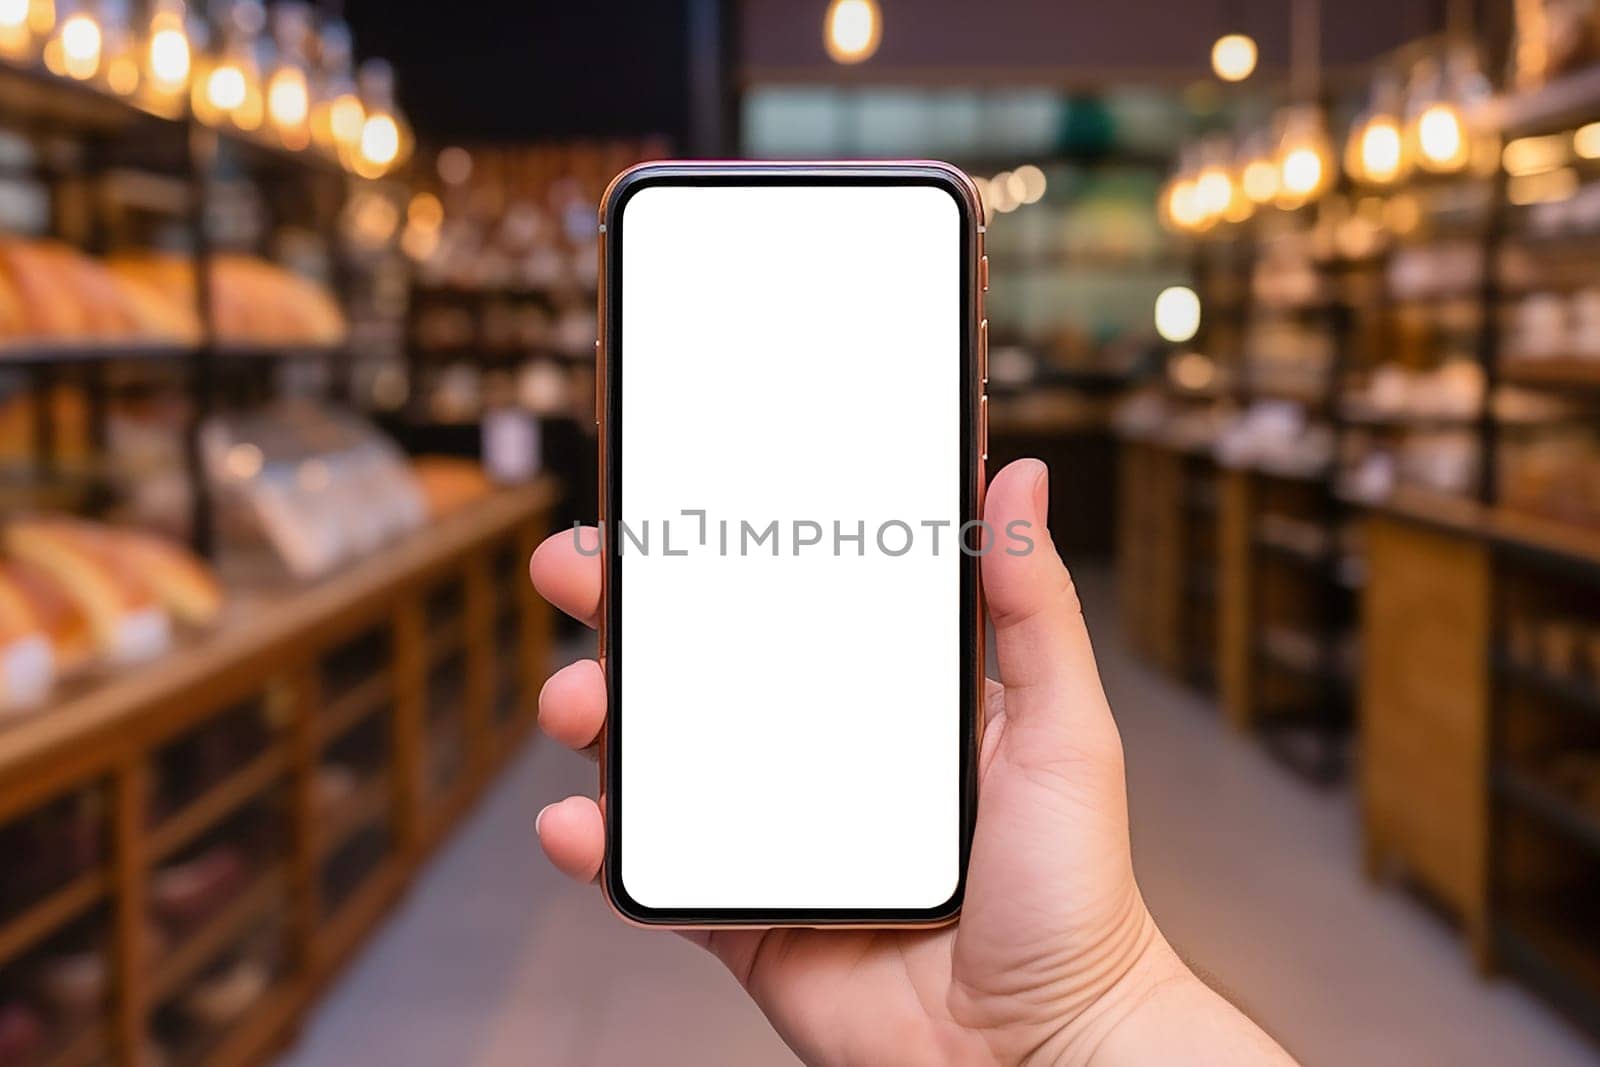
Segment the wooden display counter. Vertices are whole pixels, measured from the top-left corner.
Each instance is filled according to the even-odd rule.
[[[1168,673],[1205,690],[1215,685],[1217,627],[1218,471],[1209,454],[1145,440],[1123,441],[1120,469],[1118,555],[1122,623],[1131,646]]]
[[[542,485],[502,492],[372,555],[329,580],[297,591],[233,597],[225,623],[154,664],[112,676],[0,731],[0,849],[12,848],[0,897],[0,1014],[25,1033],[45,1032],[27,1062],[43,1065],[260,1063],[285,1041],[314,997],[398,897],[421,862],[529,733],[549,656],[552,618],[527,581],[526,561],[544,531],[553,490]]]
[[[1219,474],[1217,676],[1224,715],[1235,728],[1260,733],[1273,753],[1298,772],[1316,781],[1334,781],[1343,775],[1355,661],[1346,523],[1324,477],[1228,467]]]
[[[1367,667],[1361,690],[1363,822],[1369,871],[1397,868],[1461,918],[1480,968],[1505,967],[1536,987],[1581,1022],[1600,1033],[1600,811],[1600,541],[1595,532],[1503,508],[1407,495],[1374,510],[1367,521],[1371,566],[1362,612]]]

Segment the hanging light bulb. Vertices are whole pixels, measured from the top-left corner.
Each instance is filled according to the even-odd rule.
[[[294,149],[305,148],[310,142],[310,96],[307,49],[311,28],[311,9],[299,0],[282,0],[273,9],[273,34],[276,45],[276,62],[267,80],[266,97],[267,115],[276,133],[285,146]]]
[[[1195,195],[1199,211],[1203,214],[1205,227],[1213,224],[1226,216],[1235,196],[1233,181],[1229,166],[1229,153],[1226,140],[1221,138],[1212,138],[1201,147],[1201,165],[1195,180]]]
[[[185,0],[155,0],[150,9],[142,60],[141,104],[149,110],[171,116],[179,111],[188,91],[194,64],[194,48],[205,32],[201,26],[191,27]]]
[[[385,60],[371,59],[362,64],[359,74],[359,84],[365,115],[357,148],[353,161],[353,169],[361,176],[371,178],[380,177],[405,161],[411,150],[411,134],[395,103],[393,68]]]
[[[1274,201],[1279,189],[1279,174],[1271,140],[1265,132],[1258,132],[1247,139],[1241,154],[1243,161],[1240,174],[1240,186],[1246,198],[1254,205],[1263,205]]]
[[[1235,224],[1244,222],[1254,214],[1256,203],[1246,190],[1246,176],[1251,160],[1248,138],[1242,138],[1232,158],[1230,166],[1231,190],[1230,200],[1223,214],[1224,221]]]
[[[1445,65],[1427,57],[1414,67],[1408,100],[1406,137],[1408,150],[1421,168],[1433,173],[1455,173],[1464,169],[1472,158],[1473,132],[1469,126],[1469,116],[1489,95],[1488,84],[1478,69],[1475,50],[1470,43],[1462,42],[1453,48]]]
[[[1242,33],[1230,33],[1218,38],[1211,49],[1211,60],[1213,71],[1222,81],[1239,82],[1249,77],[1256,67],[1258,58],[1258,49],[1254,39]]]
[[[840,64],[855,64],[869,59],[877,50],[881,41],[882,25],[881,11],[877,0],[832,0],[826,11],[824,19],[824,44],[831,59]]]
[[[1346,173],[1357,182],[1378,185],[1387,185],[1401,178],[1409,168],[1399,111],[1400,99],[1399,85],[1392,75],[1381,75],[1374,84],[1368,108],[1353,123],[1346,143],[1344,163]]]
[[[213,125],[229,123],[242,129],[252,130],[260,126],[262,110],[259,63],[257,57],[258,38],[265,24],[265,12],[258,0],[235,0],[227,9],[223,24],[221,50],[194,79],[191,97],[196,116]]]
[[[352,71],[352,42],[349,28],[342,20],[330,19],[323,23],[319,31],[317,83],[310,124],[312,137],[321,148],[352,166],[359,147],[366,116]]]
[[[56,6],[56,15],[59,20],[45,46],[43,55],[47,69],[57,75],[85,81],[94,78],[100,69],[104,42],[100,24],[96,17],[83,5],[70,0],[59,0]]]
[[[1312,104],[1289,108],[1283,118],[1283,131],[1278,144],[1276,156],[1279,184],[1276,200],[1280,206],[1289,209],[1297,208],[1318,198],[1330,187],[1333,178],[1332,154],[1321,110]]]
[[[1167,226],[1177,232],[1195,232],[1208,225],[1207,215],[1201,205],[1197,180],[1199,148],[1190,145],[1181,152],[1175,173],[1163,192],[1160,205],[1160,215]]]
[[[14,61],[24,60],[30,57],[34,49],[35,36],[30,24],[31,0],[0,0],[0,54]]]

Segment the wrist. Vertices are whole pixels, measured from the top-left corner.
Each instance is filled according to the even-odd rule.
[[[1141,902],[1138,915],[1126,940],[1126,947],[1118,966],[1091,1000],[1069,1013],[1068,1021],[1026,1059],[1029,1064],[1073,1065],[1077,1067],[1102,1067],[1119,1061],[1105,1054],[1121,1046],[1120,1034],[1140,1025],[1151,1005],[1164,1002],[1174,993],[1206,988],[1170,946]]]

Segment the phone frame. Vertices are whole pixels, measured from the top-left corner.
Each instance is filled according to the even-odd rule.
[[[960,805],[958,880],[951,899],[933,908],[651,908],[632,899],[622,882],[621,785],[622,694],[620,681],[622,568],[614,522],[621,511],[622,358],[622,249],[625,205],[635,193],[652,186],[918,185],[942,188],[956,201],[959,216],[960,326],[961,511],[963,524],[981,518],[987,454],[987,323],[983,313],[983,290],[987,288],[983,204],[974,182],[956,167],[939,161],[851,162],[645,162],[622,172],[608,185],[599,208],[600,269],[596,388],[600,523],[604,544],[598,656],[607,688],[607,717],[599,752],[601,806],[605,822],[606,850],[599,880],[608,903],[619,916],[633,924],[658,927],[933,927],[955,921],[963,902],[977,800],[977,765],[983,727],[985,638],[978,558],[961,553],[959,626],[961,630]],[[840,251],[848,248],[848,228],[860,220],[840,219]]]

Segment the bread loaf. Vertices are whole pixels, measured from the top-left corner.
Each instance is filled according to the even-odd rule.
[[[27,602],[20,594],[0,580],[0,712],[36,706],[45,699],[55,680],[55,660],[49,640],[37,623]]]
[[[81,522],[65,519],[34,519],[14,521],[5,528],[5,547],[12,556],[37,566],[55,580],[88,617],[98,652],[112,663],[129,663],[149,660],[167,651],[171,642],[170,621],[150,586],[131,562],[112,551],[104,532]]]
[[[223,596],[221,587],[211,570],[186,549],[165,538],[118,528],[106,530],[107,547],[137,573],[170,613],[180,621],[190,626],[205,626],[215,621],[222,609]]]
[[[45,572],[32,565],[16,560],[0,560],[0,612],[22,620],[22,625],[42,634],[49,641],[57,675],[66,676],[86,666],[95,654],[95,639],[87,616],[72,598]]]

